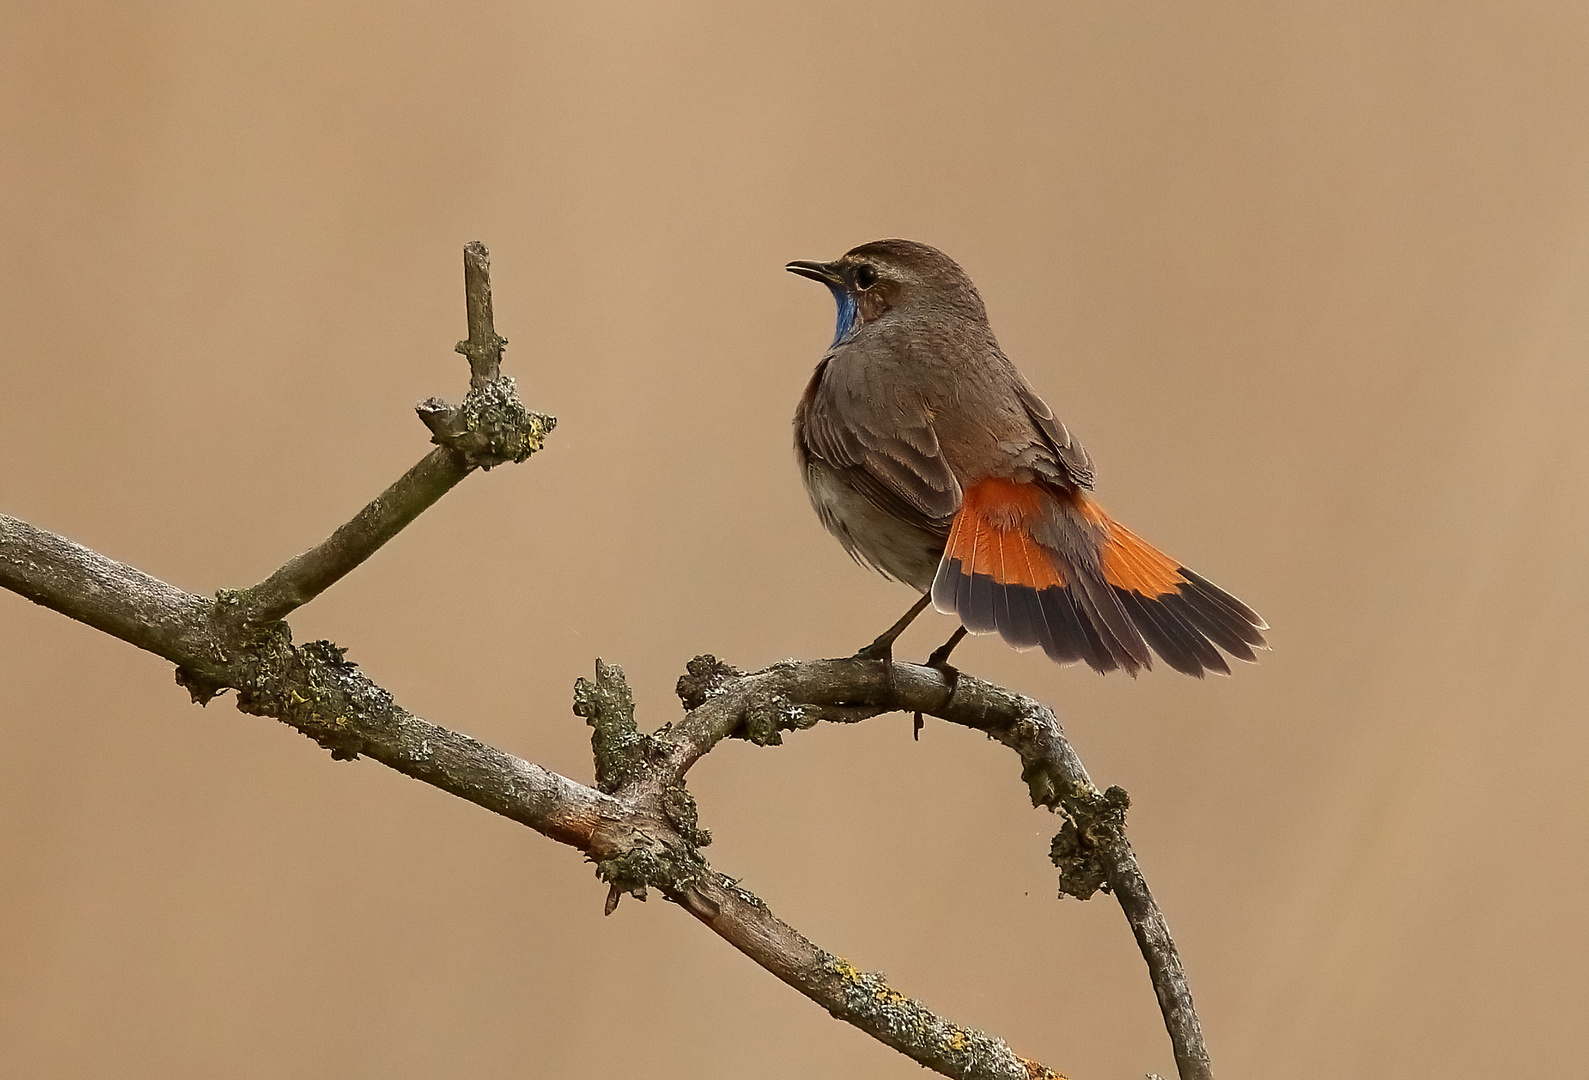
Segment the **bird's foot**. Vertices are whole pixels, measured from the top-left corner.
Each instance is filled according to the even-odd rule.
[[[947,672],[956,670],[948,664],[948,659],[953,650],[967,635],[968,631],[962,626],[941,646],[928,656],[925,666]]]
[[[869,645],[854,653],[854,659],[859,660],[880,662],[882,666],[886,700],[892,702],[897,695],[897,685],[894,678],[893,643],[897,633],[891,632],[883,635]]]
[[[949,664],[948,659],[953,650],[968,633],[963,625],[941,646],[930,655],[924,665],[943,674],[948,688],[945,703],[952,699],[957,686],[960,673],[957,668]],[[918,711],[915,715],[913,736],[918,739],[923,725],[922,715]]]
[[[857,652],[855,658],[860,659],[883,660],[892,663],[892,648],[895,641],[930,602],[930,596],[924,594],[903,616],[871,643]]]
[[[892,663],[892,649],[895,635],[885,634],[859,650],[853,655],[853,659],[882,661]]]
[[[893,701],[897,695],[893,666],[893,645],[900,635],[930,602],[930,595],[923,595],[895,624],[855,654],[854,659],[881,661],[883,666],[887,701]]]

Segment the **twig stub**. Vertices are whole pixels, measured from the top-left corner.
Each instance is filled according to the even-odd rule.
[[[482,242],[473,241],[465,246],[463,255],[465,279],[466,309],[469,337],[457,344],[456,351],[468,357],[471,369],[471,387],[477,390],[499,378],[502,352],[507,340],[496,333],[493,318],[489,251]]]
[[[457,452],[468,466],[488,469],[507,462],[520,463],[539,450],[556,423],[555,417],[529,411],[518,398],[513,379],[501,375],[502,350],[508,341],[495,332],[491,290],[489,253],[483,244],[474,240],[463,249],[468,339],[458,342],[454,349],[469,360],[471,389],[461,405],[454,406],[435,396],[416,405],[416,412],[432,434],[432,442]]]

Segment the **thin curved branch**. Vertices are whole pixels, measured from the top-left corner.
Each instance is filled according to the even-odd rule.
[[[1124,817],[1130,801],[1122,788],[1098,791],[1052,710],[1037,701],[967,675],[896,662],[889,673],[876,661],[855,658],[782,663],[746,675],[706,655],[693,661],[678,690],[690,712],[669,731],[666,776],[678,782],[691,765],[724,738],[737,734],[759,742],[779,742],[781,731],[807,728],[819,720],[845,720],[886,711],[916,711],[983,732],[1018,753],[1033,803],[1063,812],[1071,821],[1056,839],[1053,858],[1061,871],[1062,890],[1083,899],[1104,884],[1119,902],[1147,964],[1182,1080],[1210,1080],[1213,1074],[1183,966],[1165,919],[1145,881],[1125,832]]]
[[[731,944],[826,1010],[936,1072],[953,1077],[997,1077],[1012,1080],[1065,1080],[1042,1064],[1015,1055],[1001,1038],[946,1021],[920,1003],[894,990],[880,973],[862,972],[848,961],[820,949],[789,926],[772,917],[760,900],[725,875],[715,874],[684,895],[667,894]]]

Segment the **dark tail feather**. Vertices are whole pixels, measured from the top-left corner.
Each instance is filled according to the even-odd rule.
[[[1122,668],[1132,675],[1151,666],[1154,653],[1175,670],[1198,677],[1209,671],[1229,674],[1230,666],[1220,650],[1251,663],[1255,648],[1263,648],[1265,623],[1249,607],[1145,543],[1082,496],[1008,481],[987,481],[973,488],[953,524],[931,592],[937,609],[957,615],[972,633],[996,632],[1018,650],[1039,646],[1057,663],[1081,660],[1100,673]],[[1056,512],[1072,517],[1072,525],[1047,536],[1055,543],[1078,534],[1099,538],[1097,550],[1062,552],[1037,539],[1028,524]]]
[[[1124,606],[1117,591],[1094,572],[1077,568],[1071,574],[1078,579],[1079,588],[1072,586],[1078,606],[1090,623],[1093,630],[1113,655],[1118,666],[1133,676],[1141,669],[1151,668],[1151,654],[1142,632]]]
[[[1040,601],[1052,636],[1044,641],[1045,654],[1057,662],[1064,663],[1080,659],[1100,674],[1117,669],[1120,665],[1113,652],[1104,643],[1078,605],[1069,587],[1050,587],[1040,592]]]
[[[1162,599],[1162,603],[1174,610],[1185,622],[1234,657],[1249,663],[1256,662],[1256,656],[1247,636],[1255,636],[1262,640],[1261,635],[1250,624],[1243,622],[1237,625],[1222,617],[1220,612],[1211,612],[1200,602],[1202,598],[1179,591]]]
[[[1268,624],[1249,607],[1196,573],[1181,566],[1180,571],[1191,587],[1182,591],[1190,598],[1197,597],[1193,606],[1211,616],[1220,616],[1250,645],[1263,648],[1266,644],[1261,631],[1269,629]]]
[[[1158,605],[1136,594],[1121,591],[1117,594],[1152,649],[1173,669],[1189,675],[1201,677],[1203,669],[1200,653],[1188,639],[1189,635],[1154,610]]]
[[[1155,650],[1173,668],[1200,677],[1209,670],[1229,675],[1230,668],[1220,649],[1248,663],[1255,660],[1254,647],[1264,647],[1264,621],[1250,608],[1205,579],[1177,563],[1107,516],[1097,504],[1077,496],[1071,508],[1102,535],[1099,551],[1100,572]]]

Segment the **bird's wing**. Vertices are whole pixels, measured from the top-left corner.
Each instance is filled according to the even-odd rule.
[[[1079,487],[1089,489],[1093,488],[1094,474],[1091,457],[1080,443],[1057,418],[1052,410],[1019,373],[1015,371],[1016,381],[1015,391],[1028,416],[1046,438],[1057,460],[1070,480]]]
[[[852,485],[881,510],[923,529],[947,535],[949,523],[961,504],[961,486],[945,460],[929,413],[866,385],[858,366],[832,363],[831,356],[816,370],[801,411],[800,438],[804,452],[837,469],[843,469]]]

